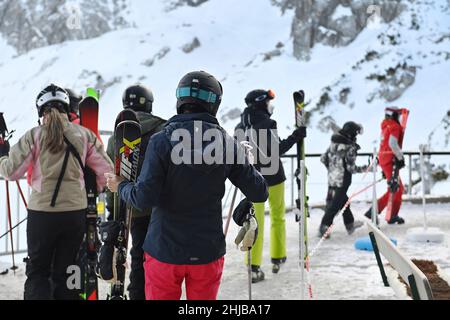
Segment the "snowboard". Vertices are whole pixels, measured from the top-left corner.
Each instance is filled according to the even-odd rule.
[[[300,167],[301,169],[301,161],[305,161],[305,149],[304,138],[301,141],[297,143],[297,169],[295,173],[298,190],[298,197],[296,200],[296,206],[298,210],[296,217],[296,221],[299,222],[302,218],[303,222],[303,228],[305,249],[304,258],[306,262],[308,255],[308,238],[307,225],[308,209],[306,188],[301,189],[302,181],[303,179],[303,185],[306,186],[306,182],[307,174],[306,167],[303,176],[301,176]],[[306,125],[305,103],[304,102],[305,95],[303,89],[298,91],[294,92],[293,96],[295,109],[295,124],[296,128],[298,128]],[[304,208],[304,212],[301,212],[301,198],[303,197],[305,205]]]
[[[123,110],[117,118],[114,134],[114,152],[115,174],[120,176],[131,182],[136,181],[140,154],[141,136],[141,127],[133,110]],[[118,238],[114,247],[116,260],[115,270],[117,275],[111,286],[111,291],[108,300],[126,300],[125,289],[125,277],[128,246],[129,231],[132,214],[132,208],[121,200],[116,192],[114,195],[114,221],[118,223],[120,229]]]

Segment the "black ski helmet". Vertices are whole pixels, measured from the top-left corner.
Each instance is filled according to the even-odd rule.
[[[44,114],[45,108],[56,108],[69,114],[69,109],[70,101],[69,94],[63,88],[53,84],[51,84],[44,88],[38,95],[36,101],[36,105],[40,119]]]
[[[345,123],[340,131],[341,134],[352,139],[355,139],[358,134],[363,134],[363,126],[360,124],[350,121]]]
[[[385,109],[385,117],[388,118],[393,119],[397,121],[399,121],[400,115],[402,111],[403,110],[397,107],[388,107],[386,108]]]
[[[154,97],[152,91],[148,88],[140,84],[136,84],[129,87],[124,91],[122,99],[124,109],[130,108],[135,111],[141,111],[149,113],[153,112],[152,111],[152,105],[154,101]]]
[[[269,105],[269,101],[274,99],[275,98],[275,94],[273,90],[256,89],[249,92],[245,98],[245,102],[249,107],[262,109],[266,111],[270,114],[272,114],[272,110],[268,109]]]
[[[187,74],[180,80],[176,92],[177,102],[176,106],[178,115],[183,112],[183,106],[187,105],[200,106],[205,111],[216,117],[218,109],[222,99],[223,89],[221,83],[212,75],[204,71],[195,71]]]
[[[74,113],[78,115],[79,113],[79,103],[81,102],[82,98],[82,96],[78,94],[71,89],[67,88],[65,88],[65,91],[68,93],[70,102],[69,108],[70,112]]]

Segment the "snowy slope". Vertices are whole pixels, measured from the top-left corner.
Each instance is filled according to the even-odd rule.
[[[392,288],[384,287],[375,258],[372,252],[354,250],[354,241],[359,237],[367,236],[367,228],[363,227],[357,230],[352,236],[348,236],[344,228],[341,217],[338,217],[330,240],[324,242],[311,260],[311,269],[309,277],[313,292],[313,299],[318,300],[387,300],[398,299]],[[422,220],[422,206],[406,204],[404,208],[404,216],[407,221],[407,225],[397,226],[387,225],[383,220],[380,229],[389,236],[398,240],[398,246],[409,258],[430,259],[440,266],[446,275],[450,277],[450,262],[448,236],[450,229],[450,221],[447,214],[450,209],[448,204],[428,206],[429,222],[431,226],[439,226],[447,235],[446,242],[441,244],[417,244],[407,242],[405,238],[406,230],[411,227],[421,226]],[[277,299],[296,300],[300,299],[299,285],[300,277],[298,262],[298,226],[292,213],[288,213],[286,217],[287,225],[287,263],[282,268],[279,274],[275,275],[270,272],[269,240],[270,230],[268,216],[266,222],[264,251],[262,268],[266,275],[266,280],[253,285],[253,299]],[[227,251],[223,276],[218,299],[247,300],[247,273],[244,264],[244,254],[234,246],[234,239],[238,231],[237,225],[231,224],[227,240]],[[0,299],[21,299],[23,294],[23,285],[25,277],[22,263],[15,277],[11,270],[7,276],[0,276]],[[314,248],[318,242],[316,234],[323,212],[322,210],[313,210],[309,222],[310,247]],[[365,204],[354,204],[354,210],[358,219],[364,219],[360,213],[365,209]],[[100,280],[100,295],[103,300],[108,290],[108,284]],[[10,266],[11,262],[6,257],[0,260],[0,272]]]

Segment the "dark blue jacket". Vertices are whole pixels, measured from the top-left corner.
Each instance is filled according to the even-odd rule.
[[[236,127],[236,129],[246,130],[253,129],[257,132],[261,129],[267,130],[267,149],[267,157],[272,158],[272,151],[270,148],[272,139],[276,139],[275,142],[279,144],[279,154],[280,156],[284,154],[296,144],[298,140],[294,135],[290,135],[287,139],[282,140],[278,137],[277,130],[277,122],[273,120],[268,112],[264,110],[251,107],[247,107],[241,115],[241,122]],[[269,175],[263,175],[270,187],[281,183],[286,180],[284,169],[280,158],[273,155],[274,157],[273,161],[278,161],[278,170],[275,174]],[[255,166],[260,172],[262,167],[269,167],[273,164],[264,164],[260,161],[264,156],[259,152]],[[259,146],[260,142],[258,141],[259,135],[255,137],[249,137],[253,143]]]
[[[219,149],[224,159],[227,152],[239,150],[241,156],[242,148],[219,125],[216,118],[206,113],[178,114],[170,119],[162,131],[156,134],[150,139],[142,169],[136,183],[122,182],[119,186],[119,197],[133,206],[142,210],[153,207],[152,217],[144,244],[144,251],[160,261],[173,264],[205,264],[216,260],[224,255],[226,246],[223,230],[222,210],[221,201],[225,192],[225,182],[227,178],[243,192],[250,201],[263,202],[267,200],[268,192],[265,180],[247,160],[244,155],[241,164],[236,164],[236,155],[233,164],[207,163],[193,164],[174,164],[171,157],[172,149],[180,147],[180,142],[170,140],[175,129],[183,129],[190,133],[191,137],[202,130],[218,129],[222,143]],[[193,139],[188,141],[193,147],[187,149],[186,156],[191,157],[201,154],[215,146],[208,140],[194,147]],[[225,149],[226,144],[232,146]]]

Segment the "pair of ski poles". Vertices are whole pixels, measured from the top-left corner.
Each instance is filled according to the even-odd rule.
[[[224,233],[225,237],[225,239],[228,232],[229,226],[230,223],[233,210],[237,195],[238,189],[239,188],[235,187],[234,188],[233,194],[225,226]],[[252,300],[252,278],[251,271],[252,273],[251,264],[251,247],[247,252],[247,261],[248,281],[248,290],[249,300]]]
[[[13,237],[13,230],[26,220],[28,218],[25,218],[13,227],[12,222],[12,218],[10,201],[9,182],[8,180],[5,180],[6,196],[6,204],[8,219],[9,228],[10,228],[7,232],[0,236],[0,240],[4,237],[9,234],[10,238],[11,250],[12,260],[13,266],[12,264],[11,270],[13,270],[15,275],[15,270],[19,268],[15,265],[15,253]],[[19,181],[16,181],[16,183],[19,193],[26,208],[27,208],[27,202],[25,198],[21,187]]]
[[[247,260],[248,282],[248,292],[249,300],[252,300],[252,276],[251,271],[252,273],[251,264],[251,248],[248,248],[247,255]],[[234,188],[233,194],[225,226],[224,233],[225,239],[228,232],[229,226],[237,195],[238,189],[239,188],[235,187]],[[241,144],[244,148],[246,152],[247,157],[249,161],[249,163],[253,165],[253,157],[250,152],[253,148],[248,141],[242,141]]]

